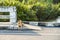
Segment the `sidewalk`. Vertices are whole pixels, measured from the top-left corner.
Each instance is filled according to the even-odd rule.
[[[29,29],[31,29],[42,30],[42,28],[38,26],[28,25],[30,24],[24,24],[24,28],[25,27]]]

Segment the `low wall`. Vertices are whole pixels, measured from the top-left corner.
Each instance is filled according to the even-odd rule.
[[[60,26],[60,23],[54,22],[41,22],[29,21],[22,21],[26,24],[28,24],[36,26],[49,26],[51,27],[56,26],[54,27]]]

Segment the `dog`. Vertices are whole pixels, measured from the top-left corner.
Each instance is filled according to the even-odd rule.
[[[22,20],[19,20],[18,23],[18,28],[23,28],[23,24]]]

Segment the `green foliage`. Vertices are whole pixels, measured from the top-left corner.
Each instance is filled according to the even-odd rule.
[[[9,15],[9,12],[0,12],[0,15]]]
[[[38,17],[39,21],[49,21],[47,20],[51,21],[49,20],[55,20],[60,14],[60,12],[59,14],[60,10],[57,10],[60,8],[58,3],[57,5],[55,4],[43,3],[41,4],[40,2],[37,6],[36,3],[33,7],[33,10],[36,11],[37,19]]]
[[[10,22],[10,19],[0,19],[0,22]]]
[[[52,4],[52,2],[51,4],[52,0],[51,1],[50,3],[46,1],[44,0],[39,1],[41,0],[11,0],[13,1],[9,0],[5,0],[3,1],[1,0],[0,2],[0,6],[16,6],[17,10],[17,19],[19,20],[20,19],[24,21],[42,21],[53,20],[57,18],[59,15],[60,17],[60,4]]]

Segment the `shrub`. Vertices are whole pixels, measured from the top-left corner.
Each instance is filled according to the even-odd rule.
[[[41,2],[34,0],[36,1],[30,0],[29,1],[27,0],[28,1],[22,0],[24,1],[20,0],[21,1],[17,0],[11,0],[13,1],[9,0],[3,0],[5,1],[0,1],[0,6],[16,6],[17,10],[17,19],[20,19],[24,21],[46,21],[55,20],[59,15],[60,17],[60,4],[54,4],[50,3],[50,4],[45,2]]]
[[[55,20],[58,16],[60,13],[59,14],[60,11],[58,10],[59,8],[59,4],[55,5],[57,4],[52,4],[44,3],[40,3],[37,5],[35,4],[32,8],[35,12],[36,10],[36,15],[39,21],[48,21]]]

